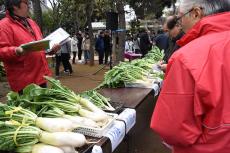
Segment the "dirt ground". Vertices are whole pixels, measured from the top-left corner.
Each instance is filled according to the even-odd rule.
[[[60,71],[60,77],[58,78],[61,82],[64,85],[68,87],[74,91],[78,93],[81,92],[97,87],[102,81],[104,76],[104,73],[109,70],[109,66],[99,65],[98,66],[97,61],[94,66],[91,66],[83,64],[76,64],[72,65],[74,71],[71,77],[67,74],[63,73],[63,69],[61,66]],[[0,82],[0,100],[3,99],[10,90],[10,88],[7,82],[6,83],[6,78],[3,78]],[[52,66],[51,68],[54,73],[54,69]]]
[[[62,69],[61,73],[62,72],[59,78],[58,78],[62,83],[64,85],[68,87],[74,91],[78,93],[79,92],[81,92],[95,88],[102,82],[104,77],[104,73],[109,70],[109,66],[100,65],[96,64],[93,66],[91,66],[83,64],[74,64],[73,66],[72,64],[73,70],[74,71],[71,77],[67,74],[64,74]]]

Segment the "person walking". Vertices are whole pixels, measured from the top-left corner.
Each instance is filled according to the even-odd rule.
[[[78,46],[78,41],[76,36],[75,34],[71,40],[71,51],[73,55],[72,62],[72,64],[75,64],[76,63],[75,59],[76,61],[76,56],[78,51],[78,47],[77,44]]]
[[[60,75],[59,71],[60,67],[60,63],[62,62],[64,69],[64,73],[69,73],[67,74],[72,75],[73,72],[72,67],[72,66],[69,61],[70,60],[71,46],[71,40],[69,39],[70,40],[61,45],[61,48],[58,54],[56,54],[56,63],[55,72],[57,79]]]

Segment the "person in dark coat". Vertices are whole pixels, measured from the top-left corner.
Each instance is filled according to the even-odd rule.
[[[146,29],[144,30],[143,30],[140,36],[140,48],[142,55],[143,56],[144,56],[148,53],[149,49],[150,51],[151,41]]]
[[[180,46],[176,44],[177,40],[179,40],[184,34],[183,30],[182,32],[182,28],[177,22],[177,17],[175,16],[169,16],[166,21],[166,25],[168,30],[169,39],[168,42],[168,48],[164,51],[165,55],[163,59],[163,61],[160,65],[160,67],[164,72],[166,69],[168,61],[174,52],[180,48]]]
[[[104,64],[108,64],[108,57],[111,56],[112,51],[112,47],[111,36],[109,30],[106,30],[105,33],[104,40],[105,54],[105,59]]]
[[[168,49],[169,41],[169,37],[167,33],[167,28],[164,28],[164,30],[158,30],[158,33],[155,39],[155,45],[161,50],[167,51],[166,50]],[[164,26],[166,26],[165,24]]]
[[[171,56],[176,50],[180,48],[181,47],[177,45],[176,42],[178,40],[184,35],[184,31],[183,33],[182,28],[178,23],[177,25],[177,17],[175,16],[172,16],[168,17],[167,24],[166,22],[167,26],[167,27],[169,34],[169,43],[168,48],[165,52],[165,55],[163,60],[167,63],[168,63],[168,61]]]
[[[100,65],[103,64],[104,52],[105,52],[104,48],[105,50],[104,41],[104,33],[105,32],[101,31],[99,36],[98,37],[96,41],[95,48],[95,49],[98,53],[99,57],[99,63]]]
[[[81,60],[82,56],[82,43],[83,37],[81,32],[79,31],[77,35],[78,45],[77,43],[78,49],[78,60]]]

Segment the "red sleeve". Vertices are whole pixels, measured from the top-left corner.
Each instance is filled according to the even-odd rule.
[[[164,141],[171,145],[180,145],[184,146],[189,145],[195,143],[201,134],[201,127],[200,116],[195,116],[194,109],[194,80],[188,69],[184,65],[180,60],[175,60],[171,62],[168,68],[168,72],[163,84],[162,90],[155,107],[151,121],[151,128],[156,132],[162,137]]]
[[[12,34],[11,34],[5,30],[4,30],[0,28],[0,60],[4,62],[18,58],[18,57],[15,52],[16,46],[12,46],[13,43]]]

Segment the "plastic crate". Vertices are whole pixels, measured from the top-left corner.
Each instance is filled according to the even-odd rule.
[[[90,136],[100,138],[108,131],[113,124],[118,115],[116,114],[111,113],[107,113],[110,117],[111,115],[111,117],[107,123],[102,127],[101,128],[85,127],[79,127],[73,130],[73,132],[75,132],[83,134],[87,136]]]

